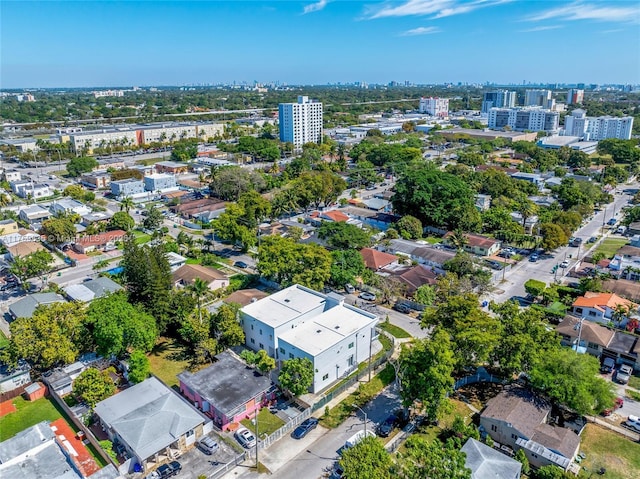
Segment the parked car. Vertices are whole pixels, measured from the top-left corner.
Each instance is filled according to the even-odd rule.
[[[173,461],[168,464],[164,464],[157,469],[157,471],[161,479],[164,479],[176,475],[180,472],[182,468],[181,464],[177,461]]]
[[[631,366],[625,364],[625,365],[620,366],[620,367],[616,374],[616,382],[620,383],[621,384],[627,384],[630,378],[633,373],[633,370]]]
[[[349,284],[345,284],[344,288],[347,293],[351,294],[355,292],[355,289],[353,285]]]
[[[614,218],[611,218],[607,223],[607,225],[612,226],[614,226],[617,222],[618,221]]]
[[[197,446],[201,451],[208,455],[210,455],[217,451],[219,447],[218,443],[209,436],[204,436],[198,441]]]
[[[411,309],[407,304],[403,303],[396,303],[393,308],[394,309],[399,312],[406,314],[410,313]]]
[[[397,423],[397,418],[394,414],[386,418],[383,422],[379,424],[377,428],[377,432],[378,436],[383,437],[388,437],[391,433],[395,427]]]
[[[588,243],[590,244],[598,242],[597,241],[597,237],[590,237],[587,242]]]
[[[536,252],[529,257],[529,261],[532,262],[537,262],[539,258],[539,256]]]
[[[235,267],[243,269],[246,269],[248,266],[245,262],[241,261],[236,261],[234,264]]]
[[[361,441],[366,437],[371,437],[375,438],[376,434],[370,430],[365,431],[361,430],[356,433],[348,439],[345,443],[344,448],[347,449],[353,447]]]
[[[371,191],[375,190],[376,188],[376,186],[375,185],[371,185],[366,187],[366,190]]]
[[[376,295],[370,292],[364,291],[360,293],[359,298],[368,301],[375,301],[376,299]]]
[[[624,399],[620,397],[617,397],[614,402],[614,407],[603,410],[602,415],[606,417],[611,415],[615,410],[623,407],[624,403]]]
[[[608,357],[605,357],[602,363],[600,370],[601,373],[611,373],[615,367],[615,362],[612,358]]]
[[[292,436],[295,439],[301,439],[306,436],[309,431],[315,429],[318,423],[318,419],[313,417],[305,420],[293,431]]]
[[[256,446],[256,439],[254,435],[247,429],[241,426],[235,433],[236,440],[244,447],[248,449]]]
[[[570,263],[566,260],[564,260],[564,261],[560,263],[560,268],[564,268],[562,269],[568,268],[569,264]]]
[[[640,418],[636,416],[632,415],[629,415],[627,421],[624,422],[623,425],[628,428],[633,430],[636,432],[640,433]]]

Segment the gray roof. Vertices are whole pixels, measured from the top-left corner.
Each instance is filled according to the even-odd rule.
[[[80,479],[83,477],[75,471],[58,445],[55,441],[55,436],[48,423],[45,421],[22,431],[0,444],[0,477],[15,479]],[[16,461],[7,463],[13,459]]]
[[[198,425],[206,423],[208,419],[156,378],[152,377],[96,404],[95,411],[101,421],[113,429],[132,450],[140,460],[144,460],[163,450]]]
[[[12,316],[16,318],[25,317],[31,317],[38,306],[61,302],[65,302],[65,300],[60,294],[50,292],[48,293],[37,293],[29,295],[22,299],[10,305],[9,310]]]
[[[385,199],[375,198],[370,198],[372,199],[363,200],[362,203],[366,205],[369,209],[375,210],[377,211],[387,207],[391,204],[390,203],[389,201]]]
[[[123,289],[119,284],[106,277],[99,277],[81,284],[70,285],[64,288],[63,288],[68,297],[72,300],[76,301],[87,302],[107,295]]]
[[[470,437],[460,451],[466,453],[465,466],[472,471],[472,479],[513,479],[518,478],[522,467],[521,463]]]
[[[254,370],[228,352],[223,352],[216,356],[216,362],[210,366],[196,373],[185,371],[178,375],[179,380],[192,390],[196,392],[204,399],[226,416],[230,416],[235,409],[261,393],[271,388],[271,380]]]
[[[511,424],[513,428],[530,438],[534,435],[536,429],[544,420],[551,409],[550,405],[545,401],[527,389],[515,387],[503,391],[493,398],[489,400],[486,407],[482,412],[481,416],[498,420]]]

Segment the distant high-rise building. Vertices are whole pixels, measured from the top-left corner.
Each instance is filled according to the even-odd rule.
[[[555,102],[552,98],[552,94],[551,90],[534,89],[530,90],[526,90],[524,100],[524,106],[540,106],[545,109],[553,109],[554,104]]]
[[[511,130],[520,131],[538,131],[557,132],[559,123],[559,113],[537,107],[527,107],[523,108],[493,108],[489,109],[488,128],[500,129],[508,126]]]
[[[280,140],[283,142],[292,142],[297,149],[306,143],[321,143],[323,131],[323,104],[317,101],[311,100],[306,96],[298,96],[298,103],[283,103],[279,104],[279,118]]]
[[[449,109],[449,99],[443,98],[433,98],[421,98],[419,105],[419,113],[426,113],[432,116],[439,117],[447,117]]]
[[[582,138],[587,141],[598,141],[611,138],[620,139],[630,139],[633,126],[633,122],[634,118],[630,116],[626,117],[613,117],[609,116],[591,117],[587,117],[585,111],[581,109],[576,109],[571,114],[566,116],[563,134],[566,136],[576,136]]]
[[[515,106],[516,96],[516,91],[500,90],[483,93],[482,113],[488,113],[491,108],[511,108]]]
[[[582,89],[571,89],[568,91],[567,98],[567,103],[568,105],[575,104],[582,104],[584,99],[584,90]]]

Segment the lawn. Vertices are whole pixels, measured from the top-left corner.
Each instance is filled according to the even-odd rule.
[[[599,245],[594,253],[598,253],[600,252],[604,254],[606,258],[612,258],[619,248],[628,243],[627,239],[621,238],[605,238],[600,245]]]
[[[635,443],[626,438],[608,430],[593,424],[588,424],[582,434],[581,451],[585,453],[586,457],[582,462],[583,468],[579,477],[590,478],[592,473],[603,467],[608,471],[601,477],[605,479],[632,479],[640,477],[640,444]]]
[[[439,244],[442,240],[442,238],[441,238],[429,236],[424,238],[422,239],[430,244]]]
[[[151,236],[148,234],[142,232],[136,231],[134,231],[135,241],[137,245],[145,244],[151,240]]]
[[[405,338],[409,338],[412,336],[408,332],[401,328],[397,326],[387,322],[383,322],[378,325],[382,330],[387,332],[396,338],[401,339]]]
[[[636,376],[631,376],[628,384],[629,386],[635,389],[640,390],[640,377]],[[0,339],[1,341],[1,337]]]
[[[176,386],[178,383],[177,374],[189,368],[189,362],[184,352],[183,348],[172,339],[168,338],[160,338],[160,339],[149,355],[150,365],[151,372],[169,386]]]
[[[270,412],[266,407],[260,410],[258,417],[258,433],[261,438],[264,435],[270,435],[285,424],[283,420]],[[241,421],[244,426],[255,434],[255,425],[251,419],[245,419]]]
[[[0,349],[2,349],[9,345],[9,340],[1,330],[0,332]]]
[[[52,401],[46,398],[42,398],[35,401],[27,401],[19,396],[11,400],[16,407],[17,411],[8,414],[0,419],[0,442],[5,440],[13,436],[19,432],[43,421],[53,421],[62,417],[61,413]]]

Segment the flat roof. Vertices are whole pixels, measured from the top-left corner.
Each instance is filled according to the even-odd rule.
[[[285,332],[279,336],[279,340],[284,341],[313,356],[319,354],[377,320],[376,316],[354,307],[342,305],[337,305],[319,315],[313,319]]]
[[[242,308],[242,312],[274,328],[324,305],[326,301],[326,297],[320,293],[303,287],[299,285],[294,285],[256,302],[250,304]]]

